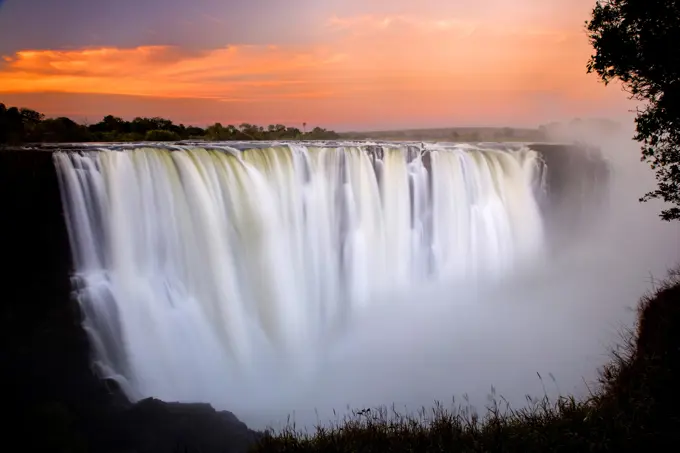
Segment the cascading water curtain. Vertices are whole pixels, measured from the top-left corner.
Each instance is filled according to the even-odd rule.
[[[132,398],[152,395],[177,400],[209,400],[215,372],[229,380],[292,364],[297,370],[313,365],[314,357],[344,322],[380,295],[439,280],[472,280],[503,275],[513,266],[540,253],[543,246],[542,220],[537,203],[537,181],[544,172],[538,154],[526,148],[499,150],[462,145],[445,147],[431,145],[416,154],[404,146],[307,146],[292,144],[245,150],[188,148],[172,150],[151,147],[122,150],[103,149],[54,153],[75,263],[74,286],[85,315],[84,326],[92,339],[98,367],[105,376],[117,379]]]

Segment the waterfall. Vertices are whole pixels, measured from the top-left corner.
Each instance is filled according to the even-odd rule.
[[[93,342],[96,366],[104,376],[118,380],[131,398],[155,396],[173,400],[212,400],[217,380],[221,386],[281,369],[307,370],[349,320],[381,296],[439,280],[473,281],[503,276],[517,264],[536,257],[543,249],[543,233],[538,201],[542,164],[538,154],[522,146],[495,149],[469,145],[427,145],[417,150],[407,145],[319,144],[283,143],[238,149],[218,144],[211,148],[194,146],[109,148],[54,153],[74,261],[74,290],[84,312],[84,326]]]

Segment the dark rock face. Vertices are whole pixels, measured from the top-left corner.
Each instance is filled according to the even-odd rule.
[[[70,273],[72,268],[69,242],[62,211],[59,188],[51,152],[35,150],[0,150],[0,220],[1,255],[4,260],[2,276],[0,361],[4,371],[3,402],[10,421],[3,426],[9,438],[5,441],[29,451],[162,452],[244,452],[258,436],[229,412],[217,412],[208,405],[193,405],[163,402],[149,399],[131,405],[113,383],[100,380],[91,369],[88,339],[80,324],[79,305],[71,299]]]
[[[154,399],[147,399],[141,401],[121,415],[121,430],[126,438],[130,439],[139,453],[150,453],[170,451],[220,452],[229,453],[246,451],[261,435],[250,430],[231,413],[215,411],[209,404],[189,404],[167,403]],[[139,426],[145,426],[140,431]]]
[[[68,239],[62,216],[59,190],[50,152],[0,151],[0,211],[2,215],[0,234],[4,259],[2,293],[2,361],[9,379],[6,395],[21,415],[29,417],[36,411],[41,412],[44,404],[57,404],[68,401],[73,410],[96,403],[107,397],[89,370],[87,338],[79,325],[77,309],[70,299],[70,287],[69,274],[71,263]]]
[[[547,165],[545,177],[546,191],[541,202],[541,208],[545,221],[549,242],[554,246],[565,245],[580,232],[586,231],[600,210],[606,207],[610,169],[599,149],[582,145],[550,144],[532,144],[528,147],[540,154]]]

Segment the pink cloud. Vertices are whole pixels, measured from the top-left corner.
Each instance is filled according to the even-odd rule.
[[[327,20],[328,38],[323,44],[228,46],[194,53],[172,46],[146,46],[131,48],[102,48],[56,51],[47,49],[27,50],[5,57],[6,62],[0,69],[0,92],[18,94],[43,92],[211,100],[266,118],[266,109],[294,118],[315,117],[325,123],[386,120],[392,121],[439,122],[467,117],[533,121],[548,111],[574,113],[592,111],[594,102],[602,111],[624,109],[626,96],[614,89],[605,90],[594,77],[585,74],[585,65],[591,51],[585,35],[579,27],[548,26],[520,20],[490,22],[450,15],[395,14],[387,15],[332,16]],[[537,104],[537,99],[558,103],[553,109]]]

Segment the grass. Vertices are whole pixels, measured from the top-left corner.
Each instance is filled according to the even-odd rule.
[[[516,411],[492,389],[491,402],[482,416],[466,405],[452,405],[451,409],[438,404],[430,411],[423,409],[416,415],[402,415],[386,408],[357,411],[339,422],[326,426],[318,426],[313,433],[300,432],[292,425],[278,432],[268,431],[252,451],[257,453],[280,452],[445,452],[628,452],[665,451],[677,446],[676,439],[680,438],[680,417],[678,413],[680,374],[680,267],[640,301],[637,324],[626,333],[620,347],[612,352],[610,362],[602,368],[598,384],[583,401],[567,396],[551,402],[547,396],[539,399],[528,398],[528,406]]]

